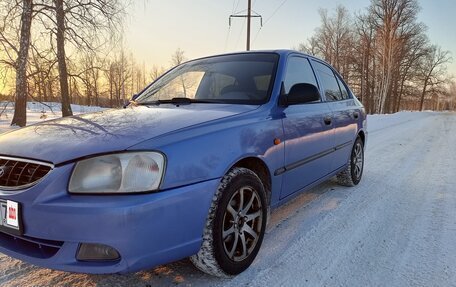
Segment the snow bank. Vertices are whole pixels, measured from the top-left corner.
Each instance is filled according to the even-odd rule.
[[[433,112],[414,112],[405,111],[392,114],[380,114],[368,115],[367,128],[369,132],[373,132],[384,129],[418,119],[427,117],[433,114]]]
[[[61,117],[61,104],[54,102],[46,102],[42,103],[36,102],[27,102],[27,123],[28,125],[44,121]],[[0,102],[0,133],[8,131],[12,129],[16,129],[18,127],[10,127],[14,112],[14,103],[10,102]],[[71,105],[74,115],[100,111],[106,109],[99,107],[91,106]]]

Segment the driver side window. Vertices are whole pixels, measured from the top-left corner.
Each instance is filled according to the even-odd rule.
[[[300,57],[294,56],[289,58],[287,65],[286,73],[284,83],[285,93],[288,94],[293,85],[300,83],[306,83],[311,84],[318,87],[316,79],[313,71],[308,59]]]

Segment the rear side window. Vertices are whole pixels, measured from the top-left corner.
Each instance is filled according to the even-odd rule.
[[[312,84],[318,87],[316,79],[313,71],[308,59],[300,57],[291,57],[288,61],[286,72],[285,81],[284,80],[285,93],[288,94],[292,86],[299,83],[307,83]]]
[[[347,89],[346,87],[339,77],[336,76],[336,78],[339,84],[340,89],[342,93],[342,99],[344,100],[349,98],[349,94]]]
[[[311,61],[321,81],[322,87],[327,101],[336,101],[343,100],[342,92],[341,91],[337,80],[332,70],[327,66],[321,63],[316,61]]]

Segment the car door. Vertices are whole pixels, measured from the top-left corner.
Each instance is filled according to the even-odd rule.
[[[333,70],[327,65],[318,61],[312,60],[312,64],[325,91],[325,99],[329,106],[333,114],[334,134],[334,155],[331,167],[331,171],[334,171],[346,165],[357,133],[357,121],[360,116],[360,112],[357,111],[358,107],[345,84]]]
[[[332,154],[331,149],[334,144],[333,126],[331,120],[331,111],[326,103],[321,101],[305,104],[295,105],[291,105],[283,109],[284,114],[283,123],[285,142],[285,167],[278,173],[283,173],[283,181],[282,185],[281,198],[284,198],[304,188],[328,174],[330,170],[332,159]],[[284,91],[287,95],[293,85],[299,83],[309,83],[318,87],[316,78],[308,59],[300,56],[291,56],[288,60],[284,81]]]

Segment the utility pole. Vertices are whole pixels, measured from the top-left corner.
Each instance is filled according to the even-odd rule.
[[[250,51],[251,30],[251,19],[254,18],[260,18],[261,28],[263,25],[262,16],[252,10],[251,0],[248,0],[248,4],[247,15],[243,14],[239,14],[237,13],[229,16],[229,25],[231,28],[231,22],[232,18],[247,18],[247,34],[246,51]],[[251,13],[253,12],[254,14]]]

